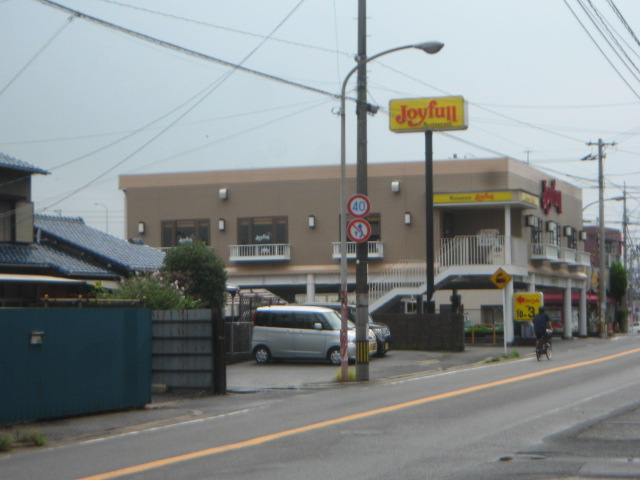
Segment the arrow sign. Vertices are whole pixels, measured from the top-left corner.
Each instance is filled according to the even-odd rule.
[[[351,240],[358,243],[362,242],[367,241],[370,236],[371,232],[371,226],[367,220],[362,218],[357,218],[350,221],[347,227],[347,234]]]

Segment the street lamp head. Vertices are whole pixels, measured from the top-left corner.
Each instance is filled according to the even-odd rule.
[[[444,43],[431,41],[432,42],[425,42],[413,45],[414,48],[420,49],[429,54],[433,54],[437,53],[444,47]]]

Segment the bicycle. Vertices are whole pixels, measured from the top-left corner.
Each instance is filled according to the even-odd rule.
[[[536,357],[539,362],[544,355],[547,359],[550,360],[552,355],[552,348],[551,337],[552,331],[547,329],[547,334],[545,339],[536,339]]]

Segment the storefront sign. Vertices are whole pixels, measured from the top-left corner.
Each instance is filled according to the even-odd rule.
[[[519,321],[532,321],[535,316],[543,305],[543,294],[540,292],[536,292],[532,293],[514,293],[514,320]]]
[[[480,192],[458,193],[454,193],[434,194],[434,204],[466,203],[480,203],[507,202],[513,200],[513,194],[509,191],[499,191],[495,192]]]
[[[400,133],[423,131],[461,130],[468,128],[466,102],[462,96],[426,98],[391,100],[389,106],[390,129],[395,132]]]
[[[556,180],[551,180],[548,187],[546,180],[542,180],[542,186],[541,207],[545,214],[548,214],[552,207],[555,207],[558,213],[562,213],[562,192],[556,189]]]

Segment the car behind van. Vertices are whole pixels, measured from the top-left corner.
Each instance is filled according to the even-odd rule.
[[[375,334],[377,343],[377,350],[376,355],[380,357],[385,356],[388,351],[392,348],[392,337],[388,325],[381,322],[376,322],[369,314],[368,323],[368,327]],[[341,303],[309,303],[308,306],[318,306],[330,308],[341,314]],[[349,320],[355,323],[357,310],[355,305],[347,305],[347,311]]]
[[[325,359],[334,365],[341,364],[340,347],[340,340],[341,318],[334,310],[328,308],[308,306],[278,305],[257,308],[253,315],[252,349],[254,359],[261,364],[267,363],[272,359]],[[349,321],[348,338],[348,357],[350,361],[355,361],[355,324]],[[375,353],[377,348],[376,339],[374,333],[368,330],[369,354]]]

